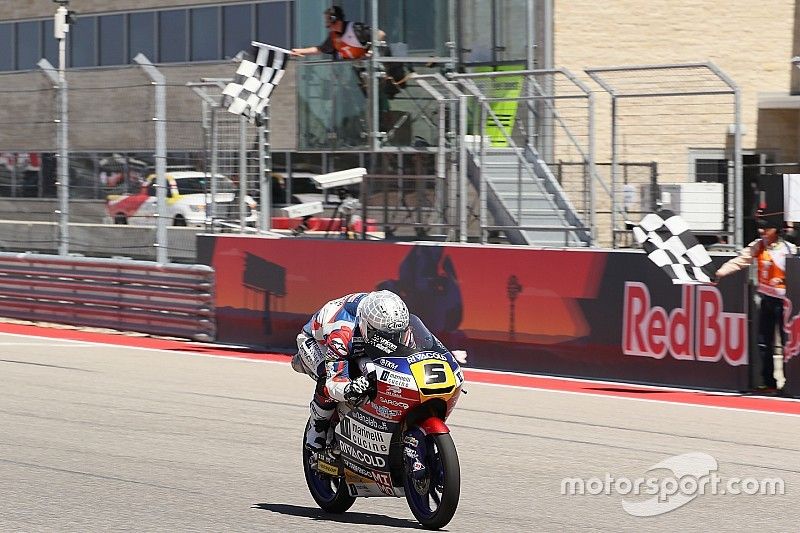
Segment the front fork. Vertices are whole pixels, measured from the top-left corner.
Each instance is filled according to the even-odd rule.
[[[407,475],[415,479],[421,479],[425,477],[427,473],[426,464],[422,461],[426,456],[425,433],[418,427],[414,426],[408,430],[404,436],[403,442],[404,446],[404,461]]]
[[[430,417],[418,425],[413,426],[405,433],[403,441],[404,448],[403,455],[407,475],[418,480],[425,478],[428,474],[426,460],[428,451],[426,441],[426,435],[449,433],[449,429],[442,420],[436,417]]]

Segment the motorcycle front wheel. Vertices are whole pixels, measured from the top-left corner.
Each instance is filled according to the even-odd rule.
[[[426,475],[420,479],[414,479],[408,471],[404,477],[404,489],[407,502],[412,512],[421,525],[428,529],[439,529],[448,524],[454,515],[458,505],[460,494],[460,466],[455,446],[450,434],[440,434],[426,436],[426,457],[422,459],[426,468]]]
[[[302,453],[304,472],[307,485],[312,496],[320,508],[328,513],[337,514],[345,513],[355,502],[355,497],[350,496],[346,484],[341,476],[337,477],[322,473],[311,468],[315,460],[313,452],[305,446],[305,432],[302,442]]]

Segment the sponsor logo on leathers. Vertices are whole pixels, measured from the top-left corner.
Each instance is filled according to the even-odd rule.
[[[328,346],[329,350],[338,356],[342,358],[346,357],[348,354],[347,348],[343,340],[338,338],[334,338],[329,341]]]

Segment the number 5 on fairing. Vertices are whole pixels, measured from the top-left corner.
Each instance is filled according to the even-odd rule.
[[[443,363],[426,363],[424,366],[424,380],[426,385],[431,385],[445,383],[447,380],[447,374]]]

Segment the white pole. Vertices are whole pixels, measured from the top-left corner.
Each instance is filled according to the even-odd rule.
[[[155,150],[157,215],[156,222],[156,261],[161,264],[168,263],[168,240],[167,225],[169,221],[166,208],[167,194],[166,167],[167,154],[166,149],[166,78],[149,60],[144,54],[140,53],[133,58],[135,62],[140,65],[155,87],[154,96],[154,104],[155,116],[153,120],[155,124]]]
[[[458,183],[458,195],[459,201],[458,205],[459,221],[459,241],[463,243],[468,242],[467,197],[467,192],[468,170],[467,166],[468,156],[465,138],[467,133],[468,119],[468,95],[460,95],[458,100],[459,104],[459,129],[458,133],[459,145],[459,155],[458,166],[459,170]]]
[[[240,230],[243,234],[247,228],[247,222],[246,222],[248,206],[246,200],[248,189],[247,148],[247,128],[248,124],[247,117],[240,115],[239,126],[239,212]]]
[[[65,73],[66,61],[66,35],[69,31],[68,16],[68,11],[64,2],[57,8],[54,21],[54,36],[59,42],[59,63],[58,72],[60,105],[59,114],[58,144],[57,191],[59,202],[59,255],[67,255],[69,250],[69,176],[68,145],[68,102],[67,85]]]

